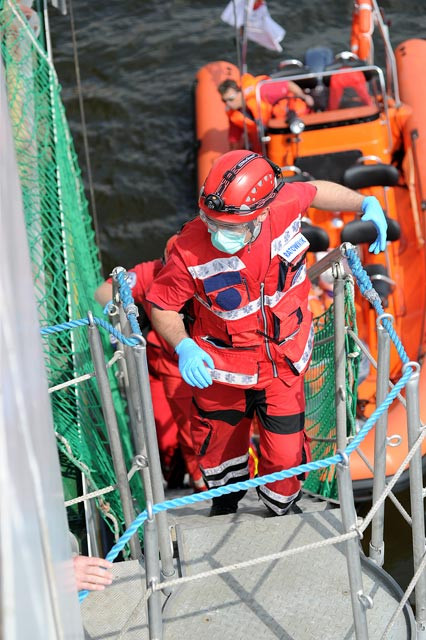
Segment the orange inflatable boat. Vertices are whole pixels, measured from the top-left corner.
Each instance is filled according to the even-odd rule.
[[[387,251],[377,256],[368,252],[368,239],[364,235],[356,213],[337,213],[308,209],[309,223],[325,231],[330,249],[348,241],[357,247],[362,263],[381,298],[384,310],[393,316],[394,327],[410,359],[421,363],[425,353],[426,265],[425,237],[426,181],[426,40],[415,39],[404,42],[393,53],[385,28],[380,29],[389,71],[386,82],[382,70],[373,62],[372,25],[384,26],[382,15],[375,15],[374,4],[367,2],[369,15],[360,14],[358,3],[354,3],[351,50],[334,55],[327,47],[315,47],[306,51],[304,60],[282,63],[278,71],[257,87],[292,80],[314,98],[314,108],[301,118],[288,110],[284,117],[258,123],[259,140],[267,156],[282,168],[283,174],[288,180],[324,179],[334,181],[379,199],[389,220]],[[239,81],[239,69],[230,62],[216,61],[206,65],[198,71],[195,96],[196,132],[198,143],[198,182],[200,187],[215,159],[228,150],[228,118],[218,90],[219,83],[229,78]],[[387,461],[387,475],[392,476],[407,454],[407,436],[403,406],[396,400],[389,410]],[[351,470],[355,491],[361,499],[370,495],[373,475],[362,457],[373,460],[374,428],[361,445],[362,453],[351,456]],[[357,290],[355,301],[359,337],[368,348],[373,357],[377,359],[376,312]],[[360,427],[376,407],[376,370],[371,366],[359,379],[357,421]],[[391,348],[390,378],[394,383],[401,375],[401,360],[395,349]],[[426,423],[426,373],[423,365],[420,378],[421,420]],[[403,487],[408,476],[405,472],[398,486]],[[426,461],[426,442],[423,442],[422,459]]]

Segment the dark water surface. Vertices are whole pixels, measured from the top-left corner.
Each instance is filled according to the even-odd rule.
[[[202,65],[216,59],[236,60],[233,29],[220,21],[220,14],[227,2],[200,0],[111,0],[107,2],[73,0],[73,6],[100,238],[101,254],[105,275],[117,264],[129,268],[139,261],[152,259],[161,254],[166,240],[196,210],[195,157],[192,93],[195,74]],[[268,0],[271,16],[287,30],[282,53],[271,52],[253,43],[249,44],[248,67],[253,74],[273,72],[279,59],[300,58],[309,46],[327,45],[336,53],[349,48],[351,2],[347,0]],[[51,10],[50,19],[55,66],[63,89],[63,98],[84,176],[86,172],[73,58],[70,18]],[[391,38],[394,46],[407,38],[426,37],[426,0],[383,0],[381,4],[391,22]],[[410,529],[396,514],[391,504],[386,525],[386,567],[404,587],[408,582],[412,566],[408,549]],[[405,492],[400,498],[408,506],[408,497]]]

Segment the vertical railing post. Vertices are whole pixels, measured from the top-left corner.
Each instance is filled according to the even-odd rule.
[[[146,582],[147,589],[152,588],[160,581],[160,570],[158,550],[158,542],[157,529],[154,515],[152,509],[152,503],[147,501],[146,508],[148,516],[144,526],[144,542]],[[163,636],[162,611],[161,608],[161,591],[152,591],[148,598],[147,606],[148,616],[149,640],[162,640]]]
[[[123,344],[123,348],[125,377],[125,393],[129,408],[130,420],[130,424],[136,457],[141,460],[146,460],[146,464],[141,467],[140,475],[141,474],[144,491],[146,501],[153,501],[152,489],[149,468],[149,464],[144,433],[141,400],[137,378],[137,372],[131,346]],[[128,338],[131,332],[128,318],[123,307],[122,300],[117,300],[118,316],[118,324],[123,334]],[[121,267],[115,267],[112,272],[113,278],[113,282],[114,300],[119,292],[119,285],[117,279],[117,275],[120,271],[125,273],[125,269]]]
[[[365,594],[363,588],[360,549],[359,540],[355,537],[345,542],[346,552],[346,557],[353,614],[356,640],[368,640],[368,629],[366,613],[366,609],[372,607],[372,602],[370,597]],[[339,496],[343,524],[345,533],[348,533],[356,529],[357,519],[354,503],[352,481],[349,466],[349,459],[344,453],[344,461],[336,464]]]
[[[414,573],[418,570],[426,552],[425,537],[425,515],[423,491],[422,455],[419,447],[411,459],[409,470],[410,484],[410,496],[412,525],[413,555]],[[403,374],[409,366],[414,370],[406,385],[407,424],[409,449],[411,449],[420,435],[421,425],[419,402],[419,391],[420,365],[416,362],[410,362],[404,365],[402,372]],[[426,571],[423,571],[420,575],[415,588],[417,640],[426,640]]]
[[[152,486],[152,491],[155,504],[164,502],[165,498],[160,459],[152,403],[146,353],[146,343],[142,335],[131,334],[134,338],[139,339],[140,345],[133,347],[132,352],[134,356],[137,373],[137,377],[141,399],[142,413],[142,420],[148,456],[148,461]],[[157,513],[158,534],[161,562],[162,575],[167,579],[175,574],[173,562],[173,550],[166,512]]]
[[[392,322],[393,318],[390,314],[383,314],[377,318],[378,349],[376,395],[376,407],[380,406],[386,398],[389,392],[390,352],[390,346],[391,342],[389,332],[383,325],[383,319],[387,318],[387,322]],[[373,506],[385,490],[386,482],[386,457],[388,413],[387,408],[377,420],[375,427],[374,463],[373,486]],[[372,521],[371,540],[369,544],[369,557],[380,566],[384,565],[384,520],[385,506],[383,502]]]
[[[346,407],[346,365],[345,342],[345,328],[344,275],[341,262],[337,262],[332,266],[334,281],[333,293],[334,297],[334,343],[336,431],[337,446],[340,451],[344,451],[347,442]],[[369,606],[369,599],[364,594],[363,589],[359,541],[354,538],[346,541],[346,556],[356,638],[358,640],[368,640],[368,630],[366,616],[366,606]],[[345,532],[351,532],[356,526],[356,514],[354,504],[353,491],[348,458],[344,453],[344,462],[337,464],[338,491],[343,523]]]
[[[130,526],[135,517],[124,458],[111,390],[109,383],[103,348],[98,329],[94,323],[92,313],[88,312],[89,321],[88,336],[91,354],[101,400],[101,406],[108,433],[111,454],[121,500],[126,528]],[[136,535],[129,540],[130,553],[135,560],[142,556],[139,540]]]
[[[336,430],[337,448],[343,451],[346,447],[347,443],[346,402],[346,365],[345,342],[345,319],[344,296],[344,277],[341,262],[337,262],[332,266],[334,279],[333,293],[334,311],[334,349],[335,371],[335,398],[336,420]]]

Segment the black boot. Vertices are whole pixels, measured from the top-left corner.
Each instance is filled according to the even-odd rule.
[[[236,492],[213,498],[212,501],[212,506],[209,515],[211,517],[236,513],[238,508],[238,502],[246,495],[246,490],[243,490]]]

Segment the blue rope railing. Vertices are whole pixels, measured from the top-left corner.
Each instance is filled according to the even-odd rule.
[[[360,431],[348,445],[343,452],[338,452],[333,456],[262,476],[175,499],[153,505],[153,514],[186,506],[238,491],[250,489],[312,471],[323,469],[342,462],[358,448],[378,419],[389,407],[407,383],[413,372],[412,367],[407,367],[401,378],[393,387],[383,402],[371,415],[366,421]],[[347,260],[359,286],[361,292],[371,303],[380,317],[384,312],[380,298],[374,289],[367,273],[362,266],[358,256],[353,249],[346,249]],[[134,334],[141,335],[140,327],[137,321],[137,309],[134,303],[130,288],[126,280],[126,271],[120,271],[115,275],[120,286],[120,296]],[[106,559],[112,562],[148,517],[147,511],[143,510],[135,519],[108,553]],[[141,344],[137,338],[128,338],[115,329],[112,325],[97,317],[93,317],[93,323],[108,331],[124,344],[134,346]],[[384,317],[383,324],[391,338],[403,363],[407,364],[409,360],[404,348],[390,321]],[[80,319],[41,329],[41,334],[46,335],[90,324],[89,319]],[[80,603],[89,595],[90,591],[84,590],[79,592]]]

